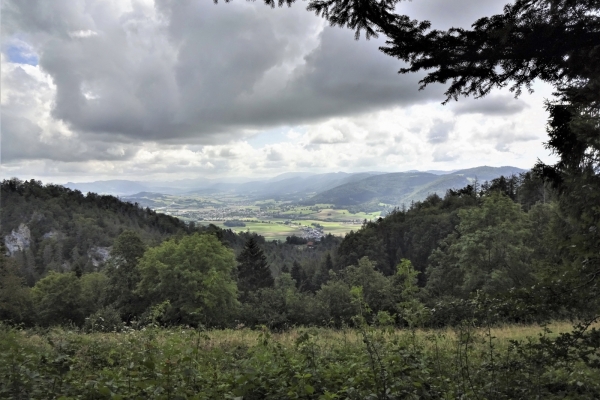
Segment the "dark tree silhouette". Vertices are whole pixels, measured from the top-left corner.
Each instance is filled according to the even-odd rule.
[[[305,280],[305,275],[300,264],[296,261],[294,261],[293,264],[291,271],[291,276],[294,280],[298,289],[302,287]]]
[[[238,288],[243,297],[250,292],[255,291],[261,288],[270,287],[274,285],[274,280],[270,271],[266,258],[263,251],[258,245],[254,237],[250,237],[247,241],[241,253],[237,258],[238,263]]]

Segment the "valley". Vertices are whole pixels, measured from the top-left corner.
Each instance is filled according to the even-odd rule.
[[[255,200],[250,196],[223,193],[212,196],[202,195],[170,195],[144,192],[133,196],[126,196],[122,199],[168,215],[172,215],[185,221],[203,225],[213,224],[224,229],[231,229],[235,232],[246,231],[255,232],[265,237],[266,240],[276,240],[285,241],[286,237],[294,235],[303,238],[317,240],[328,234],[343,236],[350,231],[359,229],[365,220],[375,220],[385,213],[385,205],[381,205],[384,211],[364,212],[352,212],[347,209],[334,208],[334,204],[317,204],[310,206],[299,205],[289,200],[285,201],[271,199]]]
[[[373,221],[386,215],[396,208],[409,207],[412,202],[421,201],[431,194],[442,196],[450,189],[456,189],[471,185],[478,186],[502,175],[509,176],[524,171],[514,167],[495,167],[482,166],[458,171],[412,171],[392,173],[373,172],[363,173],[347,173],[305,174],[301,173],[285,174],[268,179],[242,182],[226,182],[195,180],[150,183],[118,181],[93,182],[66,185],[82,191],[93,189],[115,195],[120,195],[123,200],[196,224],[205,225],[213,224],[221,228],[230,228],[235,232],[246,231],[255,232],[270,240],[285,241],[286,237],[293,235],[310,240],[319,240],[322,236],[330,234],[343,237],[349,232],[358,230],[365,221]],[[141,187],[145,191],[137,192]]]

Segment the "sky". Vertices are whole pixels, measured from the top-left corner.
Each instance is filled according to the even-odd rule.
[[[496,90],[483,99],[463,98],[443,106],[445,86],[437,84],[419,92],[420,73],[399,75],[402,62],[378,51],[386,37],[354,40],[354,31],[328,25],[327,21],[306,10],[306,2],[299,1],[292,7],[270,8],[261,3],[240,0],[214,5],[212,0],[1,0],[1,178],[35,179],[57,183],[113,179],[160,180],[195,178],[267,177],[289,172],[452,170],[485,165],[531,168],[537,159],[554,161],[542,143],[546,142],[544,100],[552,98],[552,87],[540,82],[533,83],[534,94],[524,93],[517,99],[509,90]],[[507,0],[415,0],[398,4],[398,11],[419,20],[428,19],[436,29],[470,26],[477,18],[501,12]]]

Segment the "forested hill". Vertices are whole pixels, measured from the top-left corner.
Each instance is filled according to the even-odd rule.
[[[60,272],[75,272],[79,275],[103,270],[111,256],[112,248],[117,238],[124,232],[134,232],[145,246],[154,247],[171,237],[207,232],[216,234],[223,243],[239,255],[247,240],[252,237],[264,250],[273,275],[278,276],[283,269],[289,271],[294,263],[300,263],[311,275],[326,254],[334,250],[342,239],[327,235],[319,247],[310,252],[305,252],[295,246],[266,241],[262,236],[249,232],[237,234],[230,230],[223,230],[213,225],[205,226],[186,223],[175,217],[166,215],[110,195],[86,194],[59,185],[49,184],[43,185],[41,181],[12,179],[1,182],[2,213],[0,233],[6,254],[16,263],[19,274],[28,286],[32,286],[51,271]]]
[[[384,174],[367,177],[361,180],[341,185],[326,191],[317,194],[304,202],[308,204],[334,204],[338,206],[350,206],[361,205],[368,208],[369,204],[384,203],[394,205],[409,204],[414,201],[422,201],[429,195],[434,193],[443,196],[450,189],[460,189],[477,181],[481,183],[492,180],[501,176],[509,176],[524,172],[524,170],[514,167],[491,167],[483,166],[440,175],[424,172],[408,172]]]
[[[0,233],[9,254],[14,255],[24,278],[30,286],[49,270],[90,272],[107,259],[115,238],[126,230],[135,231],[147,244],[157,244],[168,236],[180,233],[188,233],[194,229],[177,218],[158,213],[147,208],[143,209],[136,204],[124,202],[113,196],[90,193],[86,195],[59,185],[44,185],[36,180],[24,181],[12,179],[3,181],[1,185],[2,212]]]

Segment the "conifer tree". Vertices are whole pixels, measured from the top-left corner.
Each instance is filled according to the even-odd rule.
[[[250,237],[247,241],[243,250],[237,258],[238,263],[238,286],[239,292],[245,295],[249,292],[255,291],[261,288],[270,287],[274,285],[274,280],[270,271],[266,258],[263,251],[258,245],[254,237]]]
[[[328,253],[326,257],[325,264],[325,269],[327,272],[334,269],[334,265],[332,260],[331,253]]]
[[[313,277],[313,290],[319,290],[322,286],[328,282],[329,278],[329,271],[334,269],[333,262],[331,257],[331,253],[327,253],[324,261],[319,265],[318,269]]]
[[[304,274],[300,264],[296,261],[294,261],[293,264],[291,271],[291,276],[294,281],[295,281],[296,286],[299,290],[302,286],[304,282]]]

